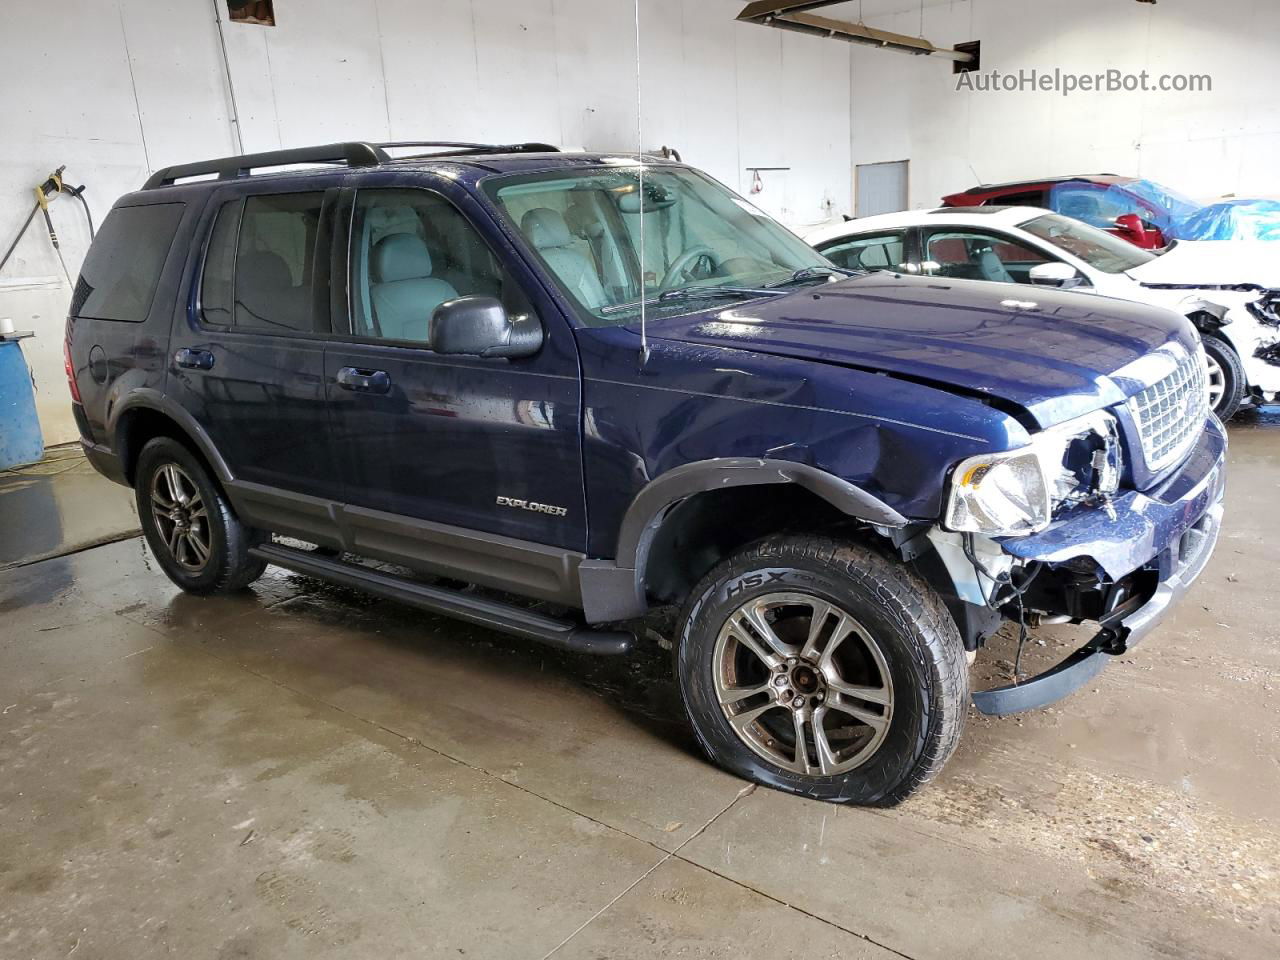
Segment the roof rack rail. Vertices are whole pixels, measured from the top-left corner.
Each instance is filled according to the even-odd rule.
[[[144,184],[143,190],[173,185],[179,179],[201,176],[216,175],[218,179],[235,179],[251,175],[253,169],[311,163],[344,164],[351,167],[374,166],[397,159],[403,160],[431,156],[536,152],[560,152],[558,148],[548,143],[532,142],[505,144],[487,144],[445,141],[405,141],[374,143],[354,141],[233,156],[170,166],[156,171]],[[419,147],[439,148],[442,152],[396,157],[389,156],[386,150]]]
[[[144,184],[143,190],[172,185],[179,179],[214,174],[220,179],[234,179],[250,175],[253,169],[258,168],[309,163],[339,163],[354,167],[377,165],[391,159],[378,145],[362,142],[345,142],[233,156],[170,166],[156,171]]]
[[[392,149],[418,147],[440,148],[461,154],[482,153],[560,152],[559,148],[551,144],[538,142],[526,142],[503,144],[490,144],[467,142],[433,141],[398,141],[373,144],[373,146],[384,149]]]

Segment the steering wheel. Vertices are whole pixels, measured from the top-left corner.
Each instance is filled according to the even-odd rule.
[[[700,261],[705,261],[709,267],[708,276],[713,276],[719,269],[721,264],[713,250],[706,246],[700,245],[691,248],[678,257],[667,270],[662,279],[660,289],[665,290],[673,288],[682,277],[687,281],[694,279],[691,272],[694,265]]]

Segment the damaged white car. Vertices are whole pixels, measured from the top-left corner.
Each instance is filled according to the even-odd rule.
[[[1146,251],[1094,227],[1038,208],[988,206],[903,212],[820,226],[804,238],[838,266],[864,270],[886,270],[950,278],[1059,287],[1167,307],[1190,318],[1202,336],[1207,356],[1210,403],[1221,419],[1231,418],[1244,403],[1269,401],[1280,389],[1280,259],[1273,245],[1257,242],[1176,241],[1163,251]]]

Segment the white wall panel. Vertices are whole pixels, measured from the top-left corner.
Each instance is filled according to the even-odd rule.
[[[84,183],[99,223],[116,197],[139,186],[149,170],[168,164],[235,152],[237,130],[244,152],[342,139],[544,140],[596,152],[637,149],[636,28],[633,0],[280,0],[275,28],[223,21],[237,129],[215,17],[222,0],[65,0],[50,32],[45,7],[0,1],[0,243],[6,243],[29,208],[30,187],[57,165],[67,163],[69,180]],[[740,0],[641,0],[644,150],[668,145],[731,186],[745,191],[751,183],[744,166],[788,166],[787,175],[766,174],[766,190],[755,200],[791,223],[808,223],[850,207],[848,47],[733,23]],[[40,340],[26,348],[40,383],[42,423],[49,443],[74,439],[60,363],[62,327],[70,291],[38,222],[0,278],[0,315],[37,330]],[[74,277],[89,238],[77,207],[64,197],[52,208]]]
[[[1209,73],[1215,82],[1211,93],[1013,93],[957,91],[950,63],[855,47],[852,67],[853,162],[912,159],[912,206],[924,207],[974,183],[1102,171],[1146,176],[1203,199],[1228,193],[1280,195],[1280,171],[1272,160],[1280,146],[1280,103],[1273,97],[1280,80],[1275,38],[1280,34],[1280,5],[1271,0],[1163,0],[1157,5],[1107,0],[956,0],[925,6],[924,35],[939,45],[981,39],[983,71],[1062,70],[1082,74],[1117,69],[1159,75]],[[921,31],[918,5],[884,3],[875,8],[913,8],[896,15],[867,16],[870,24],[913,35]]]

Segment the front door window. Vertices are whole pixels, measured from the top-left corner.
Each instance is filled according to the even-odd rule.
[[[1031,283],[1030,272],[1037,265],[1057,261],[1044,253],[1010,237],[993,232],[968,229],[936,229],[925,235],[922,269],[926,275],[1010,283]]]

